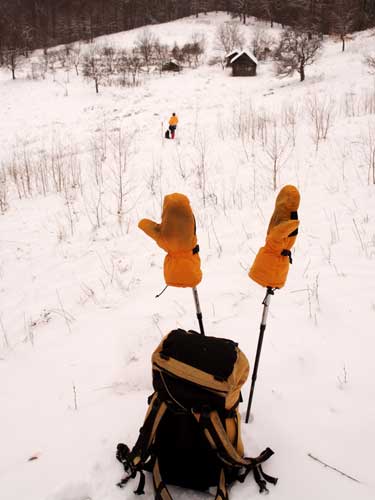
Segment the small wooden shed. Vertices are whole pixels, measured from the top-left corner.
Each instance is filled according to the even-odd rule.
[[[226,67],[230,67],[231,65],[231,61],[234,57],[238,55],[240,51],[238,50],[234,50],[232,51],[224,57],[226,63]]]
[[[181,67],[175,60],[171,59],[171,60],[167,62],[162,65],[162,71],[168,71],[177,72],[181,71]]]
[[[230,64],[232,68],[232,76],[256,76],[257,66],[258,62],[255,56],[251,52],[243,51],[230,60]]]

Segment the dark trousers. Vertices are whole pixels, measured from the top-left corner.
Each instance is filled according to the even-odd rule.
[[[175,125],[169,125],[169,129],[171,133],[171,139],[174,139],[175,135],[176,127]]]

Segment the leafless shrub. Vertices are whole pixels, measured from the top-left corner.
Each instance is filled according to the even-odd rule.
[[[367,55],[365,58],[365,63],[368,65],[370,74],[375,74],[375,55]]]
[[[241,138],[241,140],[255,140],[256,136],[257,124],[257,117],[251,99],[247,103],[241,102],[240,101],[239,105],[233,108],[232,117],[232,130],[235,136]]]
[[[338,387],[340,390],[344,390],[348,383],[349,379],[347,370],[345,364],[343,366],[342,372],[341,374],[337,376]]]
[[[352,117],[359,116],[361,112],[360,111],[360,102],[358,97],[356,93],[352,92],[346,92],[344,98],[343,104],[342,105],[345,117]]]
[[[368,170],[368,184],[375,184],[375,126],[369,122],[366,130],[362,131],[361,141],[362,151],[362,156],[364,161],[367,166]]]
[[[4,324],[2,320],[2,316],[0,313],[0,324],[2,332],[3,340],[4,347],[5,347],[8,349],[10,349],[10,345],[6,330]]]
[[[313,126],[313,139],[316,146],[316,150],[318,149],[320,141],[326,139],[330,128],[332,126],[335,104],[332,97],[325,96],[320,98],[315,94],[307,99],[307,107]]]
[[[126,86],[128,84],[127,75],[129,71],[128,59],[129,57],[128,51],[125,49],[120,49],[118,52],[116,60],[116,73],[120,75],[120,83],[122,86]]]
[[[134,133],[130,134],[119,128],[114,130],[109,139],[112,149],[112,154],[113,160],[111,163],[112,190],[115,200],[116,212],[119,224],[122,225],[123,218],[125,211],[126,194],[129,194],[129,184],[127,176],[127,171],[131,152],[132,143],[134,139]]]
[[[268,113],[264,110],[260,110],[259,112],[255,114],[256,120],[256,125],[257,127],[256,132],[258,139],[262,145],[263,148],[265,148],[268,142],[268,126],[272,121],[272,120]]]
[[[47,66],[49,71],[52,73],[54,83],[56,80],[56,74],[58,67],[59,61],[58,63],[58,58],[57,54],[55,50],[51,50],[47,51],[47,49],[44,54],[45,62]]]
[[[5,170],[5,169],[1,164],[0,167],[0,214],[4,214],[8,207],[8,189],[7,176]]]
[[[113,47],[109,45],[104,45],[100,50],[100,55],[104,73],[109,76],[113,75],[115,72],[117,56],[117,52],[114,47]]]
[[[220,65],[223,70],[225,67],[226,62],[224,58],[220,56],[211,56],[207,62],[207,63],[209,66],[213,66]]]
[[[155,159],[153,159],[152,167],[152,171],[150,176],[147,182],[147,186],[151,192],[152,196],[156,196],[157,192],[157,185],[159,185],[160,191],[160,196],[162,199],[161,190],[161,181],[163,168],[162,165],[162,161],[160,160],[157,166]]]
[[[363,114],[367,115],[371,114],[375,114],[375,83],[374,81],[373,87],[368,89],[365,89],[362,94],[361,98],[362,102],[362,110]]]
[[[103,203],[104,189],[102,185],[97,185],[90,183],[85,190],[83,194],[83,202],[87,217],[91,224],[94,231],[102,227],[104,223],[104,205]]]
[[[206,207],[207,184],[207,153],[208,149],[207,138],[203,131],[199,131],[197,135],[197,139],[195,143],[196,153],[196,169],[198,181],[198,186],[201,191],[203,204]]]
[[[68,56],[67,51],[65,47],[63,47],[63,48],[55,50],[56,57],[59,64],[60,68],[64,69],[67,62],[67,58]]]
[[[280,171],[282,167],[285,163],[289,155],[289,138],[284,132],[282,128],[278,126],[276,118],[272,123],[272,128],[268,142],[265,151],[266,156],[271,160],[272,176],[272,180],[273,190],[276,191],[278,184],[278,178]]]
[[[28,74],[28,78],[32,79],[33,80],[38,80],[45,79],[45,71],[44,64],[39,63],[41,62],[32,61],[30,64],[30,74]]]
[[[187,177],[186,167],[185,166],[181,157],[180,151],[178,146],[176,146],[176,159],[175,163],[177,166],[178,171],[181,177],[181,178],[185,180]]]
[[[290,102],[283,106],[282,111],[282,123],[284,127],[285,127],[294,147],[295,147],[296,143],[297,122],[297,118],[299,110],[298,104]]]
[[[132,77],[132,85],[135,86],[139,85],[139,75],[142,68],[142,60],[137,50],[133,49],[131,53],[129,55],[128,53],[127,62],[127,66],[128,70]]]
[[[50,192],[61,193],[67,196],[67,193],[80,188],[82,184],[81,175],[81,167],[75,146],[71,144],[63,144],[59,141],[53,140],[49,150],[31,151],[27,145],[17,142],[13,150],[12,156],[8,164],[6,164],[6,173],[7,177],[14,187],[19,198],[29,198],[40,195],[46,196]]]
[[[269,58],[275,48],[275,40],[271,37],[263,30],[257,29],[252,40],[251,45],[253,53],[259,61],[263,61]]]

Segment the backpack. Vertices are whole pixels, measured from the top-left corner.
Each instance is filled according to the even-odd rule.
[[[168,128],[165,133],[165,138],[168,139],[170,138],[170,132]]]
[[[144,471],[152,472],[156,500],[173,500],[165,484],[204,491],[213,486],[217,487],[216,500],[228,500],[227,485],[237,480],[243,482],[248,474],[252,472],[261,492],[268,492],[266,482],[276,484],[277,480],[263,472],[261,464],[274,453],[269,447],[256,458],[244,458],[238,406],[241,401],[241,388],[247,379],[249,370],[248,360],[236,343],[230,340],[200,335],[196,332],[179,329],[171,332],[164,338],[152,355],[152,369],[154,393],[149,397],[149,406],[137,442],[131,451],[124,443],[118,443],[116,457],[123,465],[127,475],[118,485],[122,487],[139,473],[141,478],[135,494],[144,494],[145,476]]]

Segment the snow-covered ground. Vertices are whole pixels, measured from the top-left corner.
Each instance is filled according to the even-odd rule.
[[[375,143],[375,83],[363,62],[364,55],[375,50],[375,37],[368,32],[356,34],[343,54],[339,43],[327,38],[319,63],[306,69],[307,81],[301,84],[296,77],[282,80],[275,78],[271,62],[260,64],[257,78],[233,78],[219,67],[206,65],[171,76],[151,76],[139,88],[103,88],[96,96],[93,86],[70,74],[70,83],[64,85],[65,73],[42,81],[10,80],[10,72],[0,72],[0,163],[4,169],[21,164],[60,173],[63,187],[60,194],[32,195],[19,200],[14,184],[8,179],[8,208],[0,218],[0,494],[1,500],[109,500],[133,498],[134,483],[120,491],[115,485],[123,473],[113,454],[118,441],[134,444],[146,409],[146,397],[152,392],[150,356],[162,336],[175,327],[198,328],[191,290],[170,288],[158,299],[153,298],[164,286],[162,271],[164,253],[136,227],[140,217],[160,218],[163,197],[173,191],[187,194],[195,211],[204,278],[198,288],[207,334],[237,340],[253,365],[265,290],[247,278],[247,272],[264,237],[275,199],[272,164],[278,156],[277,189],[290,182],[301,190],[300,231],[287,284],[272,299],[253,405],[254,422],[242,426],[247,454],[256,454],[268,445],[277,452],[264,468],[281,479],[271,493],[274,500],[364,500],[375,498],[372,449],[375,443],[375,388],[372,380],[375,322],[375,185],[368,184],[368,157]],[[152,27],[164,43],[188,41],[192,33],[205,32],[209,57],[214,51],[213,42],[216,26],[227,17],[219,13]],[[316,145],[309,107],[332,112],[327,137]],[[255,483],[249,478],[245,484],[236,484],[231,491],[232,500],[259,497]],[[167,121],[173,110],[180,118],[176,141],[162,140]],[[139,30],[105,37],[105,42],[131,47]],[[173,489],[177,499],[204,499],[205,495]],[[314,461],[308,453],[358,480],[360,484]],[[247,28],[249,38],[258,25],[253,19]],[[126,193],[118,216],[120,186]],[[147,481],[146,498],[153,498],[151,481]],[[242,392],[247,401],[250,384]]]

